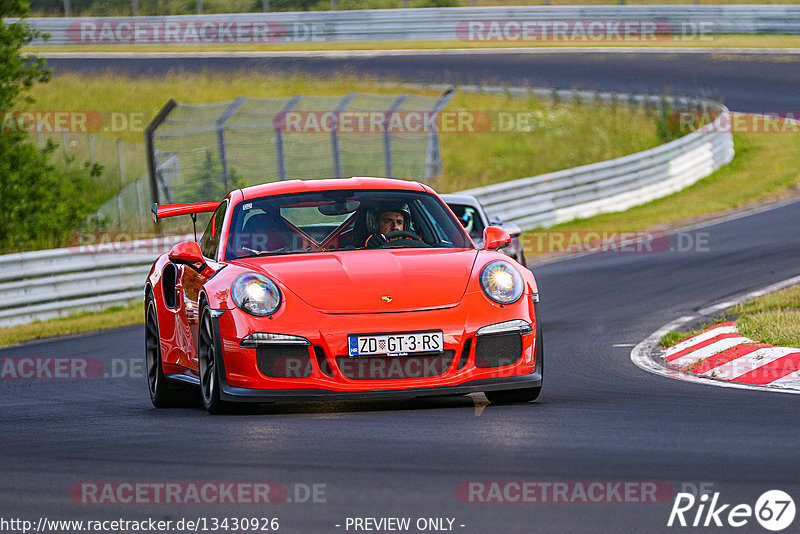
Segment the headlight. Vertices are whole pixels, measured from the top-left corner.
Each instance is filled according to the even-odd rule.
[[[515,302],[522,296],[524,284],[521,274],[509,263],[501,260],[495,260],[484,266],[481,272],[480,277],[481,286],[485,294],[492,300],[500,304],[510,304]]]
[[[244,311],[250,314],[258,316],[265,316],[273,314],[278,308],[281,302],[281,294],[279,289],[271,280],[264,276],[254,273],[245,273],[236,278],[232,286],[232,297],[237,306]]]

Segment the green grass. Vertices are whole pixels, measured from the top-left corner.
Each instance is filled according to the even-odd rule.
[[[800,310],[792,311],[773,311],[744,316],[737,320],[737,327],[742,335],[761,342],[776,346],[795,347],[800,349]]]
[[[711,214],[719,214],[758,202],[797,194],[796,190],[800,184],[800,170],[797,166],[800,151],[799,134],[764,133],[734,134],[735,157],[731,163],[704,179],[681,191],[622,212],[606,214],[557,225],[550,230],[585,232],[592,231],[615,232],[674,228],[697,222]],[[540,252],[530,248],[525,255],[533,256]],[[531,238],[526,240],[530,246],[537,241]]]
[[[458,92],[447,107],[446,112],[463,111],[496,118],[501,113],[535,116],[532,132],[441,132],[440,137],[444,173],[431,184],[439,191],[448,192],[529,176],[617,157],[654,147],[660,143],[655,112],[624,106],[612,108],[567,102],[556,104],[543,100]],[[355,91],[378,94],[401,94],[409,90],[400,85],[389,85],[347,74],[329,80],[299,75],[280,77],[259,73],[236,76],[207,72],[198,74],[171,74],[161,78],[131,78],[109,75],[102,76],[58,75],[48,84],[34,88],[35,109],[86,110],[127,114],[143,113],[145,126],[170,97],[182,103],[205,103],[225,101],[241,96],[275,98],[295,95],[326,96],[342,95]],[[113,132],[127,141],[141,143],[144,135],[140,128]],[[116,147],[109,144],[101,157],[113,161],[116,156]],[[438,97],[439,91],[411,91]]]
[[[143,302],[137,302],[124,306],[116,306],[103,311],[95,312],[82,312],[73,314],[67,317],[43,321],[39,321],[15,327],[0,329],[0,347],[4,347],[21,343],[21,342],[44,338],[71,335],[143,323],[144,317]]]
[[[661,338],[660,345],[664,347],[669,347],[715,324],[735,319],[737,328],[740,334],[759,342],[777,346],[800,347],[800,284],[790,288],[769,294],[735,306],[726,310],[719,316],[695,330],[670,332]]]
[[[344,42],[336,41],[322,42],[259,43],[182,44],[178,46],[167,44],[103,44],[83,45],[79,44],[63,45],[48,44],[27,47],[27,51],[41,54],[54,53],[83,52],[99,53],[104,52],[233,52],[251,52],[258,51],[269,52],[325,50],[397,50],[509,48],[548,47],[636,47],[719,48],[722,54],[726,48],[800,48],[800,35],[777,34],[773,35],[732,34],[728,35],[711,35],[695,39],[673,37],[655,41],[594,41],[586,42],[578,40],[505,41],[501,40],[485,41],[450,40],[434,41],[405,41],[401,40]],[[798,59],[784,56],[779,58],[759,57],[758,61],[793,61]]]
[[[751,301],[740,304],[728,310],[727,313],[737,315],[744,315],[768,312],[779,312],[796,310],[800,309],[800,285],[763,296]]]
[[[660,346],[665,347],[669,347],[676,344],[681,341],[691,336],[698,334],[702,329],[695,329],[697,330],[683,331],[676,331],[670,332],[663,336],[660,342]]]
[[[740,315],[736,323],[741,334],[755,340],[777,346],[800,347],[800,285],[785,290],[770,294],[732,308],[727,313]]]

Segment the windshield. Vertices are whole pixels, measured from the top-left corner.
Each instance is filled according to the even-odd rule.
[[[226,260],[264,255],[307,253],[375,248],[473,248],[462,227],[448,212],[440,200],[432,194],[417,192],[377,190],[338,190],[263,197],[238,204],[234,209],[226,250]]]
[[[474,239],[482,239],[484,227],[480,215],[475,207],[467,205],[461,204],[448,203],[449,206],[469,234]]]

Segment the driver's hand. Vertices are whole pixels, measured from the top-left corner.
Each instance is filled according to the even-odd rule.
[[[368,237],[364,247],[368,248],[373,249],[379,248],[383,246],[388,243],[386,237],[381,233],[376,233]]]

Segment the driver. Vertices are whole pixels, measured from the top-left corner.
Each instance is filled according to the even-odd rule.
[[[410,211],[405,203],[383,203],[370,210],[367,215],[367,225],[370,232],[372,232],[366,240],[365,247],[370,248],[379,248],[391,241],[398,239],[409,239],[411,216]],[[404,232],[406,235],[398,236],[386,236],[393,232]]]

